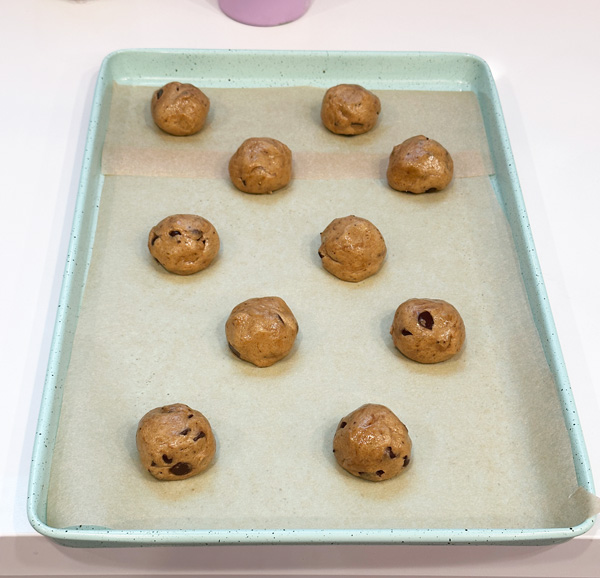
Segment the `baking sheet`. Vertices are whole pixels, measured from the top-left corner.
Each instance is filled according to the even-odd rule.
[[[578,487],[561,406],[531,315],[509,227],[488,178],[491,166],[477,100],[471,92],[381,92],[385,110],[374,133],[350,139],[328,134],[316,121],[317,89],[292,89],[285,98],[266,99],[271,90],[208,89],[213,106],[207,130],[187,140],[161,134],[148,120],[149,87],[115,87],[103,165],[105,178],[95,243],[66,381],[48,496],[48,524],[57,527],[92,525],[118,529],[397,528],[565,528],[582,522],[588,513],[575,511],[569,497]],[[156,482],[137,464],[134,432],[139,418],[152,407],[175,402],[185,402],[208,416],[217,435],[218,453],[214,466],[201,476],[174,483]],[[330,445],[339,418],[365,402],[384,403],[408,425],[415,448],[410,469],[397,479],[375,485],[350,476],[336,466]],[[467,343],[461,355],[443,364],[422,367],[396,353],[388,333],[396,306],[414,295],[447,299],[459,309],[467,326]],[[299,321],[300,333],[291,355],[271,368],[258,369],[231,356],[224,337],[224,323],[233,306],[248,297],[277,294],[287,301]],[[152,261],[145,246],[149,227],[174,212],[197,212],[212,221],[221,236],[223,250],[208,270],[188,278],[172,277]],[[379,227],[388,245],[388,259],[379,274],[359,284],[342,283],[322,270],[317,254],[319,234],[333,218],[350,214],[366,217]],[[421,132],[445,144],[457,161],[457,177],[445,192],[415,196],[389,190],[382,177],[391,145]],[[295,179],[289,187],[268,197],[241,194],[226,180],[226,160],[247,136],[272,136],[284,141],[294,152]],[[303,109],[274,106],[311,94]]]

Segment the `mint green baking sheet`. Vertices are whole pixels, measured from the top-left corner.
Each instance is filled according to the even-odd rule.
[[[99,72],[72,233],[32,459],[28,508],[30,523],[42,534],[72,546],[158,545],[163,544],[546,544],[566,540],[589,530],[595,512],[591,472],[530,231],[491,71],[481,59],[465,54],[136,50],[109,54]],[[216,463],[203,475],[171,484],[152,481],[136,463],[134,435],[137,419],[154,406],[181,401],[206,413],[215,429],[219,446]],[[412,468],[395,480],[374,485],[351,477],[335,466],[330,440],[339,418],[366,401],[389,404],[408,424],[415,446]],[[261,293],[282,292],[300,320],[300,336],[291,356],[271,369],[259,370],[230,357],[220,328],[235,303]],[[455,360],[434,366],[417,366],[400,356],[386,338],[395,306],[412,296],[448,297],[464,314],[468,332],[466,350]],[[175,280],[149,260],[144,245],[145,230],[167,212],[198,212],[213,221],[221,235],[222,251],[214,266],[196,277]],[[332,218],[355,212],[373,218],[388,242],[388,259],[380,274],[358,285],[346,285],[321,271],[316,252],[318,234]],[[415,196],[390,191],[384,176],[388,149],[405,138],[389,111],[403,119],[403,130],[442,135],[458,166],[454,183],[447,192]],[[293,143],[296,179],[286,190],[267,197],[241,195],[227,182],[226,155],[240,136],[274,136]],[[359,83],[378,93],[385,105],[378,128],[361,138],[335,138],[318,125],[318,101],[325,88],[344,82]],[[153,126],[145,102],[152,89],[172,80],[192,82],[212,96],[207,128],[187,140],[164,135]],[[407,277],[412,291],[428,295],[403,294]],[[271,126],[282,134],[254,134]],[[473,117],[481,126],[466,126]]]

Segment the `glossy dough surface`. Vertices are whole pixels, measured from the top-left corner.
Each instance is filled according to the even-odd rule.
[[[210,424],[203,414],[184,404],[178,403],[153,409],[144,415],[139,423],[136,436],[136,444],[142,465],[151,475],[160,480],[179,480],[195,476],[210,466],[216,451],[216,442]]]
[[[374,224],[365,219],[352,215],[342,218],[334,219],[321,234],[321,245],[318,252],[323,266],[330,273],[344,281],[359,282],[378,272],[383,264],[387,251],[385,242],[382,235]]]
[[[264,137],[250,138],[244,141],[231,158],[229,164],[229,174],[232,182],[236,188],[243,192],[257,194],[271,193],[284,187],[290,182],[292,175],[292,152],[285,144],[275,139]]]
[[[439,142],[421,135],[409,139],[394,147],[389,159],[387,174],[388,183],[393,189],[404,192],[419,193],[439,191],[445,188],[452,181],[454,166],[452,158],[447,150]]]
[[[202,270],[209,266],[216,256],[220,247],[220,241],[217,231],[209,221],[198,215],[184,214],[176,214],[165,218],[150,230],[148,241],[148,248],[151,254],[166,270],[179,275],[189,275]]]
[[[336,460],[341,467],[353,475],[369,481],[383,481],[394,477],[403,472],[410,462],[412,443],[406,427],[392,411],[383,405],[375,404],[365,404],[340,420],[333,441],[333,449]]]
[[[381,110],[381,103],[377,96],[360,85],[350,84],[340,84],[327,90],[324,96],[321,107],[321,120],[327,129],[336,134],[352,136],[362,134],[371,130],[377,122],[378,116]]]
[[[292,312],[283,299],[276,297],[262,297],[249,299],[237,305],[232,311],[225,325],[226,336],[230,349],[234,355],[259,367],[269,367],[286,356],[292,348],[298,332],[298,324]]]
[[[190,84],[184,84],[177,82],[171,82],[154,92],[151,102],[151,111],[154,122],[163,131],[176,136],[185,136],[192,135],[200,131],[204,124],[210,107],[210,100],[201,90]]]
[[[397,308],[390,332],[396,348],[407,357],[415,361],[428,364],[445,361],[460,351],[465,340],[465,326],[462,318],[456,308],[444,300],[436,299],[420,299],[414,298],[406,301]]]

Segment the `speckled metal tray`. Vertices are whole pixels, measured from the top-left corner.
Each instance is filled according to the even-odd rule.
[[[114,529],[83,525],[61,528],[49,526],[46,517],[48,490],[54,447],[61,413],[62,393],[92,251],[99,204],[104,178],[101,172],[102,149],[107,128],[113,83],[154,86],[175,79],[202,79],[202,86],[225,87],[275,87],[309,85],[327,87],[350,79],[378,89],[438,91],[473,91],[477,96],[484,120],[495,173],[490,179],[511,228],[533,316],[549,366],[554,376],[570,438],[578,485],[593,493],[593,483],[584,443],[540,271],[493,78],[486,63],[473,55],[436,53],[385,53],[134,50],[113,53],[105,59],[98,77],[62,290],[51,350],[32,460],[27,514],[35,530],[64,544],[75,546],[91,546],[242,543],[246,544],[287,543],[310,544],[354,543],[401,544],[546,544],[565,540],[586,532],[594,521],[590,518],[576,527],[516,529],[496,528],[460,528],[294,529],[278,528],[257,530],[248,528],[165,530]]]

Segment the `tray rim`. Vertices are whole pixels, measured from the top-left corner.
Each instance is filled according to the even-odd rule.
[[[479,77],[472,81],[452,79],[452,86],[475,91],[479,100],[482,89],[489,99],[495,133],[500,142],[500,158],[493,158],[495,168],[500,162],[505,172],[503,183],[493,178],[494,188],[505,211],[515,213],[509,219],[515,242],[523,246],[519,254],[522,276],[524,264],[529,275],[525,280],[531,307],[537,302],[540,311],[533,316],[560,394],[565,422],[568,428],[579,486],[593,493],[594,487],[589,460],[536,251],[497,90],[490,68],[482,58],[468,53],[445,52],[234,50],[145,48],[116,50],[103,59],[96,82],[69,245],[33,448],[27,498],[27,513],[30,524],[40,533],[68,546],[216,545],[229,543],[266,544],[517,544],[542,545],[564,541],[587,532],[595,522],[595,516],[571,528],[500,529],[496,528],[386,529],[317,529],[149,530],[118,530],[88,526],[57,528],[48,525],[44,520],[53,446],[57,432],[63,388],[57,376],[65,355],[70,356],[62,350],[66,336],[73,290],[72,279],[76,268],[85,206],[91,185],[94,151],[104,140],[99,128],[103,99],[110,88],[109,83],[116,81],[113,69],[115,61],[131,58],[201,56],[216,58],[226,62],[234,58],[251,59],[296,58],[302,61],[336,59],[341,63],[361,58],[399,62],[410,59],[437,64],[446,60],[461,61],[475,68]],[[436,81],[421,79],[414,90],[449,90]],[[509,186],[514,206],[509,209],[498,189]],[[266,76],[248,77],[263,87]],[[91,251],[87,250],[85,270],[89,265]],[[103,178],[99,173],[97,178],[100,191]],[[98,203],[91,224],[96,222]],[[160,77],[153,78],[153,82],[160,83]]]

